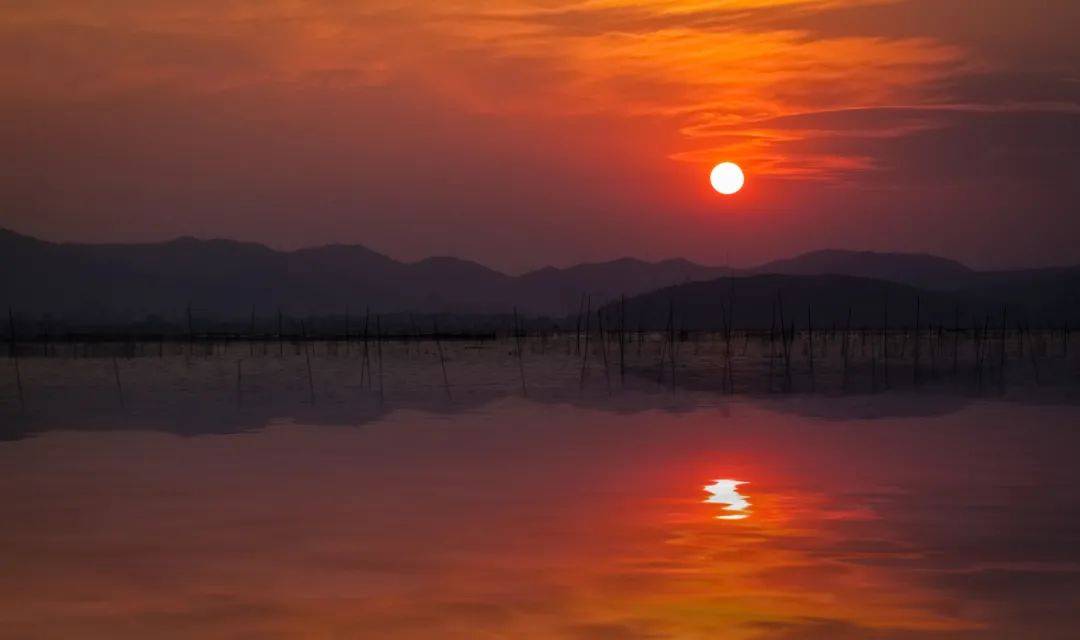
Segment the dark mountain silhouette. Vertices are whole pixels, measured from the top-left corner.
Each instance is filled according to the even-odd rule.
[[[731,269],[723,267],[706,267],[683,259],[675,259],[652,263],[630,258],[625,258],[609,262],[583,264],[564,269],[549,267],[528,273],[516,278],[515,292],[526,299],[542,299],[549,309],[558,309],[561,315],[577,314],[582,304],[582,294],[592,295],[591,306],[598,309],[604,302],[618,298],[623,295],[633,295],[680,283],[712,279],[734,273]]]
[[[744,316],[767,326],[770,307],[779,290],[797,319],[804,317],[806,302],[820,308],[823,322],[844,321],[849,304],[857,314],[855,323],[879,324],[881,299],[895,300],[894,317],[899,323],[908,301],[919,295],[925,309],[952,317],[957,304],[978,312],[1008,304],[1050,321],[1070,316],[1077,305],[1079,268],[1046,269],[1004,272],[976,272],[952,261],[924,255],[828,251],[812,253],[742,272],[679,260],[648,262],[628,258],[561,269],[550,267],[513,277],[473,262],[450,257],[434,257],[412,263],[400,262],[359,245],[335,245],[285,252],[239,241],[180,238],[169,242],[140,244],[57,244],[0,229],[0,301],[22,315],[85,323],[117,323],[183,319],[189,305],[200,317],[239,320],[254,311],[262,317],[280,311],[296,316],[340,315],[349,308],[356,317],[366,309],[379,313],[506,314],[515,306],[524,315],[563,318],[577,314],[586,293],[594,310],[625,295],[631,298],[631,323],[647,308],[664,308],[672,294],[689,319],[700,311],[703,325],[718,326],[715,305],[736,288],[736,317],[754,307],[756,316]]]
[[[865,251],[821,250],[803,254],[793,258],[770,262],[751,271],[762,274],[801,275],[843,275],[884,280],[928,288],[945,290],[959,288],[969,284],[975,272],[959,262],[927,254],[878,253]]]
[[[918,309],[919,324],[952,327],[958,320],[965,329],[973,326],[1001,328],[1003,310],[1010,329],[1018,327],[1060,327],[1080,320],[1080,268],[1030,272],[1026,279],[1010,274],[992,284],[947,291],[924,289],[901,283],[842,275],[789,276],[783,275],[761,275],[728,278],[679,285],[629,298],[623,310],[618,303],[610,303],[601,310],[610,326],[615,326],[624,315],[629,328],[666,329],[673,311],[676,329],[692,330],[722,328],[727,321],[735,328],[768,329],[774,324],[779,327],[781,312],[786,325],[804,329],[812,322],[818,328],[847,327],[849,310],[852,328],[885,326],[886,319],[890,327],[913,327]]]
[[[202,315],[210,314],[222,318],[244,318],[254,310],[263,315],[281,310],[294,315],[340,314],[350,307],[356,315],[369,308],[374,312],[389,312],[506,314],[515,306],[524,314],[559,316],[577,313],[583,293],[593,296],[593,308],[621,294],[632,295],[676,283],[717,277],[729,271],[678,260],[651,263],[628,259],[561,269],[547,268],[520,276],[507,275],[473,262],[450,257],[433,257],[413,263],[400,262],[359,245],[334,245],[282,253],[261,245],[227,240],[200,240],[189,238],[151,244],[72,244],[47,242],[0,229],[0,297],[12,308],[29,315],[47,314],[93,322],[136,321],[151,315],[181,319],[189,304]]]

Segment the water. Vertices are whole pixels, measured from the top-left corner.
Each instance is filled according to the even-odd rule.
[[[926,367],[917,380],[897,357],[889,385],[862,372],[846,380],[831,350],[822,349],[814,370],[797,360],[792,393],[784,393],[776,365],[750,351],[728,364],[717,344],[686,344],[679,357],[675,384],[660,344],[633,345],[625,374],[596,346],[584,362],[569,344],[531,344],[519,363],[513,343],[445,344],[447,378],[433,344],[388,344],[381,367],[335,345],[289,346],[276,355],[262,345],[155,357],[25,358],[20,361],[21,402],[13,378],[0,381],[0,516],[7,525],[0,533],[0,636],[16,638],[272,637],[335,638],[927,638],[1074,637],[1080,580],[1080,489],[1075,464],[1075,360],[1069,355],[1010,353],[1008,369]]]
[[[726,396],[712,392],[631,389],[608,392],[601,374],[584,393],[574,384],[538,380],[530,398],[514,397],[513,362],[487,377],[508,381],[500,392],[463,386],[442,398],[438,377],[409,403],[402,391],[381,399],[345,381],[322,384],[316,404],[304,407],[304,384],[290,386],[297,402],[278,404],[255,377],[247,401],[233,397],[231,362],[220,364],[221,392],[168,388],[129,374],[125,409],[113,408],[107,367],[84,409],[66,412],[58,399],[69,379],[43,376],[49,364],[27,364],[28,378],[38,384],[32,414],[9,422],[0,447],[0,638],[211,638],[566,639],[1075,638],[1080,627],[1080,407],[1061,401],[1034,403],[933,392],[823,397],[816,395]],[[204,387],[219,388],[198,369]]]

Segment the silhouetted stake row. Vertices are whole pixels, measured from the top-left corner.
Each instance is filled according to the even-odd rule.
[[[1011,338],[1018,361],[1023,361],[1026,352],[1036,384],[1041,384],[1042,361],[1055,356],[1068,359],[1071,328],[1064,322],[1059,328],[1033,329],[1019,321],[1010,330],[1007,306],[1001,309],[1000,325],[994,326],[989,314],[969,328],[961,325],[961,309],[956,309],[952,328],[922,324],[921,299],[915,297],[912,327],[889,327],[889,299],[882,300],[882,326],[853,328],[850,306],[845,328],[816,329],[812,304],[806,307],[806,331],[796,331],[794,320],[789,320],[782,295],[778,290],[768,331],[735,329],[735,288],[720,306],[720,329],[684,331],[673,300],[668,301],[666,324],[662,331],[643,330],[644,318],[640,317],[637,332],[627,331],[625,297],[614,307],[615,314],[596,309],[596,341],[593,337],[591,296],[583,294],[571,344],[580,360],[580,389],[585,390],[591,350],[598,350],[608,391],[613,390],[607,342],[617,340],[620,385],[625,386],[627,366],[626,346],[636,338],[640,362],[646,342],[658,342],[656,382],[661,385],[667,372],[673,393],[677,387],[679,345],[693,342],[696,354],[702,342],[718,340],[721,347],[720,388],[727,393],[735,392],[735,337],[743,337],[742,360],[747,357],[751,340],[767,341],[768,389],[773,391],[775,362],[783,360],[783,391],[793,391],[795,343],[798,339],[812,392],[817,388],[818,358],[828,358],[830,345],[839,341],[843,390],[849,390],[853,366],[852,339],[858,338],[859,355],[869,366],[872,391],[890,387],[890,364],[906,365],[910,353],[913,386],[922,383],[924,349],[930,360],[929,377],[938,378],[938,355],[952,348],[952,376],[960,376],[961,342],[971,343],[974,382],[980,390],[989,375],[1004,387]],[[362,329],[353,333],[349,311],[345,311],[344,332],[314,333],[302,319],[297,333],[284,333],[282,313],[277,314],[277,333],[258,334],[253,310],[247,332],[196,332],[190,304],[186,311],[186,333],[106,332],[72,332],[57,335],[47,330],[31,336],[19,336],[14,310],[9,309],[8,343],[20,408],[26,408],[20,358],[24,353],[36,357],[100,357],[104,351],[111,359],[119,406],[123,409],[125,401],[118,357],[165,356],[165,345],[181,345],[189,358],[198,350],[207,356],[227,353],[230,343],[248,343],[248,358],[267,355],[267,346],[277,341],[279,358],[286,356],[286,342],[305,357],[309,401],[316,403],[315,382],[311,363],[312,345],[325,344],[326,355],[340,355],[339,346],[344,343],[346,357],[352,357],[352,343],[359,343],[361,387],[373,388],[372,350],[378,375],[378,398],[385,398],[383,344],[390,342],[409,344],[434,342],[448,402],[454,400],[443,342],[455,341],[481,344],[501,339],[498,332],[441,332],[434,318],[430,334],[421,333],[410,315],[408,332],[382,333],[381,317],[377,315],[372,333],[370,312],[365,313]],[[530,332],[514,308],[509,334],[513,339],[522,395],[528,395],[525,371],[525,347],[528,340],[543,354],[548,342],[568,335],[557,328],[538,328]],[[243,404],[243,365],[238,358],[236,380],[237,403]],[[617,319],[615,330],[605,324],[605,316]],[[1061,349],[1052,353],[1055,341]],[[63,344],[67,349],[51,348]]]

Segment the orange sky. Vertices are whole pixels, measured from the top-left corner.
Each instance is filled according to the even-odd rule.
[[[170,0],[44,0],[6,5],[0,14],[0,140],[9,151],[0,162],[0,225],[61,240],[155,240],[182,234],[237,237],[287,247],[330,242],[359,242],[403,259],[451,253],[510,269],[631,255],[652,258],[680,255],[711,263],[749,263],[822,246],[935,251],[987,266],[1075,261],[1080,143],[1080,47],[1070,29],[1080,17],[1075,1],[1051,0],[1035,8],[1004,0],[728,0],[708,1],[542,0],[323,2]],[[723,200],[708,188],[707,169],[723,159],[743,164],[750,182],[740,196]]]

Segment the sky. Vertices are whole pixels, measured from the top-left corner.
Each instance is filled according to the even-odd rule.
[[[182,235],[238,238],[285,248],[355,242],[403,260],[454,254],[509,271],[629,256],[651,259],[679,256],[710,264],[749,265],[818,248],[932,252],[987,268],[1080,263],[1080,7],[1076,0],[637,0],[378,0],[0,0],[0,226],[54,240],[96,242],[163,240]],[[711,191],[708,170],[719,161],[736,161],[747,173],[746,189],[728,198]]]

